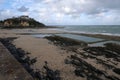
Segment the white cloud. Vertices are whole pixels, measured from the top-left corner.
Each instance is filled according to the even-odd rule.
[[[39,0],[42,2],[47,4],[43,4],[48,7],[47,8],[51,10],[54,9],[54,11],[61,12],[65,14],[72,14],[70,15],[74,14],[73,15],[77,14],[75,15],[85,14],[92,15],[99,14],[105,12],[107,12],[111,10],[118,10],[120,9],[119,2],[120,4],[120,0],[114,0],[114,3],[113,0],[73,0],[75,1],[71,0],[41,0],[43,1]],[[39,6],[41,4],[40,2]]]
[[[57,22],[57,19],[65,21],[67,17],[68,18],[70,19],[66,21],[75,21],[76,18],[79,22],[81,19],[82,15],[86,15],[85,16],[86,21],[90,20],[90,19],[94,21],[97,20],[99,21],[95,21],[102,24],[105,23],[109,24],[110,23],[114,24],[119,23],[120,19],[119,20],[120,7],[119,2],[120,4],[120,0],[89,0],[13,0],[13,3],[11,4],[13,9],[19,10],[21,12],[18,12],[18,13],[23,12],[25,12],[22,14],[27,14],[36,19],[40,21],[48,21],[52,23],[55,22]],[[17,13],[17,11],[16,10],[16,15]],[[28,9],[29,7],[29,11]],[[90,22],[92,22],[91,20]]]
[[[26,12],[30,9],[25,7],[26,6],[20,6],[22,7],[18,8],[18,11],[22,12]]]
[[[5,18],[10,18],[16,15],[16,13],[15,15],[12,11],[8,10],[0,10],[0,20],[7,19]]]

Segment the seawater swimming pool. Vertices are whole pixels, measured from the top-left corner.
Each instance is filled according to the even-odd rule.
[[[59,36],[73,39],[86,42],[86,44],[87,42],[89,46],[104,46],[105,43],[115,43],[120,44],[120,42],[118,41],[114,41],[110,40],[110,41],[104,39],[91,37],[81,35],[71,34],[33,34],[31,35],[37,38],[43,38],[49,36]]]
[[[63,37],[71,38],[77,40],[83,41],[88,43],[95,42],[103,41],[105,39],[96,38],[84,36],[80,35],[70,34],[55,34],[55,35]]]

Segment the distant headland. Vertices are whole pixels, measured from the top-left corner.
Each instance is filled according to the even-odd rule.
[[[24,16],[15,17],[3,20],[4,21],[0,21],[0,27],[3,28],[39,28],[46,27],[44,24],[39,22],[32,18],[31,18],[28,16],[22,15]]]

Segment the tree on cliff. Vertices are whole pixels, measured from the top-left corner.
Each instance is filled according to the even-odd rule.
[[[45,27],[45,25],[44,24],[37,21],[32,18],[31,18],[28,16],[22,16],[18,17],[15,17],[11,18],[1,21],[0,22],[0,26],[4,28],[24,28],[33,27],[31,28],[38,27]]]

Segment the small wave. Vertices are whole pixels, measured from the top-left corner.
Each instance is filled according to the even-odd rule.
[[[104,31],[101,33],[95,32],[91,32],[79,31],[71,31],[60,29],[54,29],[56,30],[65,32],[70,33],[78,33],[91,34],[99,34],[106,35],[115,36],[119,36],[120,38],[120,34],[107,33]]]
[[[116,34],[108,33],[100,33],[98,34],[106,35],[115,36],[119,36],[120,38],[120,34]]]

